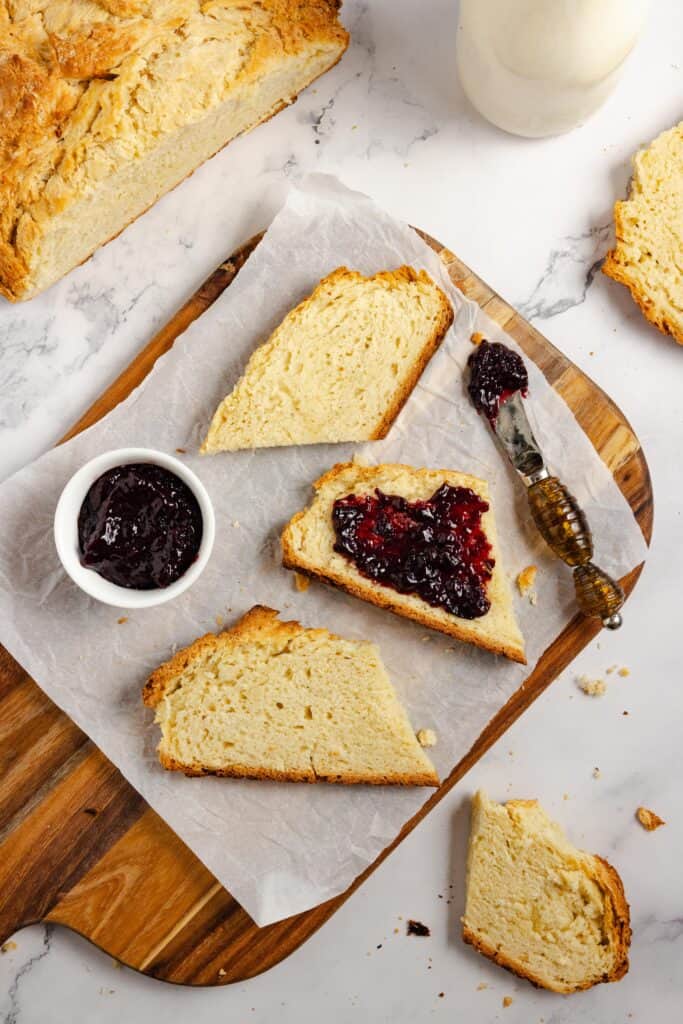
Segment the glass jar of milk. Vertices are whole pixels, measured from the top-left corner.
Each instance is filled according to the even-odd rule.
[[[461,0],[457,52],[458,71],[465,93],[479,112],[491,122],[509,132],[528,137],[540,137],[565,132],[584,122],[606,99],[616,84],[624,61],[634,46],[645,21],[650,0]]]

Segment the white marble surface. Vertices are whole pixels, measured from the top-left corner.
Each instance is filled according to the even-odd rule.
[[[354,41],[343,62],[279,117],[229,147],[65,282],[25,307],[0,306],[0,475],[6,475],[49,447],[224,256],[269,220],[290,181],[310,169],[331,172],[441,239],[522,311],[618,401],[642,439],[653,476],[657,511],[653,550],[619,634],[603,636],[586,651],[324,928],[291,958],[258,979],[222,990],[194,991],[163,985],[116,966],[83,940],[59,930],[26,929],[0,958],[0,1020],[5,1024],[79,1024],[86,1021],[181,1022],[190,1014],[198,1024],[215,1020],[266,1022],[447,1020],[606,1024],[681,1018],[683,918],[681,773],[682,674],[678,654],[678,585],[683,573],[680,379],[683,352],[644,323],[625,291],[594,271],[610,243],[610,206],[627,186],[630,152],[681,117],[683,10],[678,0],[659,0],[617,93],[586,127],[559,139],[531,143],[509,137],[483,123],[465,102],[453,72],[457,2],[346,1],[343,15]],[[578,842],[607,856],[621,871],[633,909],[632,970],[623,982],[566,998],[536,991],[464,948],[458,936],[468,795],[481,784],[497,798],[538,796]],[[631,669],[627,679],[610,674],[604,698],[585,698],[574,681],[582,671],[597,676],[614,663]],[[659,812],[669,824],[647,835],[632,817],[641,802]],[[400,918],[417,917],[432,926],[431,939],[406,938]]]

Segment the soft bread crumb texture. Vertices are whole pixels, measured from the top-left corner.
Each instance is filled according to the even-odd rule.
[[[629,288],[632,296],[648,320],[679,343],[683,345],[683,121],[657,138],[646,148],[636,154],[629,198],[616,203],[614,213],[617,243],[615,247],[607,256],[603,266],[603,272]]]
[[[649,831],[653,831],[667,823],[653,811],[641,806],[637,808],[636,817],[645,830]]]
[[[495,566],[486,591],[491,604],[488,614],[476,619],[466,620],[452,615],[443,608],[433,607],[416,595],[399,593],[363,576],[353,563],[341,554],[334,551],[335,535],[331,517],[334,500],[350,494],[374,494],[377,487],[387,494],[397,494],[411,501],[428,499],[443,483],[470,488],[491,505],[486,481],[450,470],[419,469],[399,464],[364,466],[358,463],[340,463],[314,483],[315,497],[310,506],[294,516],[282,533],[283,565],[335,585],[360,598],[456,638],[525,663],[524,642],[514,616],[511,590],[503,569],[492,508],[482,515],[482,527],[491,545]]]
[[[232,139],[290,104],[304,87],[338,61],[348,44],[348,35],[338,21],[338,0],[0,0],[0,291],[12,300],[27,298],[45,288],[82,261]]]
[[[255,605],[230,631],[203,636],[155,671],[143,689],[143,702],[154,709],[162,737],[157,751],[162,767],[192,775],[208,774],[289,781],[388,784],[436,786],[439,780],[431,763],[422,750],[385,671],[376,647],[371,643],[345,640],[323,629],[306,629],[296,622],[280,622],[275,610]]]
[[[416,734],[417,740],[421,747],[425,748],[434,747],[437,743],[437,735],[435,731],[429,728],[418,729]]]
[[[341,266],[319,282],[312,294],[288,313],[267,341],[254,351],[239,382],[217,408],[201,451],[205,454],[251,448],[371,440],[384,437],[451,324],[454,315],[449,300],[426,273],[406,266],[367,277]]]
[[[599,678],[594,679],[584,674],[579,677],[577,681],[579,687],[586,695],[594,697],[602,696],[606,693],[607,687],[605,681]]]
[[[603,859],[580,850],[569,843],[559,825],[552,821],[535,800],[515,800],[502,805],[492,802],[482,791],[474,796],[467,866],[466,905],[463,920],[463,938],[491,960],[539,986],[561,993],[568,993],[620,978],[628,971],[628,951],[631,935],[629,911],[619,874]]]

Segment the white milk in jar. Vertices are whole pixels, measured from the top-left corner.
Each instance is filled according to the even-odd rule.
[[[626,58],[634,46],[645,21],[650,0],[461,0],[457,50],[458,71],[465,93],[479,112],[491,122],[507,131],[523,136],[538,137],[565,132],[579,125],[601,105],[615,86]]]

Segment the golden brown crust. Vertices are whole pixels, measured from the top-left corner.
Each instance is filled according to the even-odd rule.
[[[511,959],[481,938],[463,921],[462,928],[462,939],[480,953],[518,977],[529,981],[536,987],[565,994],[588,989],[598,984],[619,981],[629,970],[628,952],[631,940],[630,911],[620,876],[611,864],[597,855],[592,855],[595,879],[604,891],[610,917],[609,929],[613,936],[614,946],[614,963],[610,972],[600,977],[572,986],[551,985],[518,962]],[[511,801],[508,803],[536,804],[536,801]]]
[[[428,363],[442,342],[454,319],[454,313],[448,298],[424,270],[417,271],[409,265],[403,265],[391,270],[381,271],[366,277],[360,272],[341,265],[321,279],[310,294],[289,311],[286,320],[296,323],[323,296],[334,291],[337,286],[353,284],[378,284],[390,291],[406,285],[417,283],[437,292],[440,308],[439,316],[431,335],[426,341],[410,369],[408,375],[401,388],[374,426],[368,426],[367,440],[378,440],[385,437],[408,399]],[[215,426],[221,419],[221,413],[225,405],[230,399],[234,391],[217,406],[206,436],[200,447],[200,454],[215,454],[220,451],[226,450],[214,435],[219,432]],[[273,342],[273,334],[262,343],[265,347]],[[243,375],[235,390],[244,379]],[[247,366],[245,376],[250,371]]]
[[[15,294],[7,290],[3,282],[9,279],[19,281],[22,285],[28,278],[28,269],[24,263],[15,260],[8,247],[7,252],[3,252],[3,243],[0,239],[0,294],[11,302],[17,303],[32,298],[34,293],[24,294]],[[152,203],[136,216],[121,226],[120,230],[102,242],[76,265],[81,266],[89,260],[97,249],[119,237],[125,229],[146,213],[155,204]],[[261,124],[265,123],[295,101],[298,97],[290,101],[283,101],[272,111],[256,124],[252,126],[248,131]],[[235,139],[230,139],[214,153],[207,157],[207,161],[227,147]],[[189,180],[199,168],[200,164],[190,172],[183,180]],[[173,191],[184,182],[181,181],[169,191]]]
[[[278,618],[279,612],[266,606],[255,605],[233,626],[219,634],[207,633],[179,651],[155,670],[148,679],[143,688],[142,694],[144,705],[155,708],[164,696],[167,689],[181,673],[185,671],[192,660],[206,651],[212,651],[226,644],[238,644],[250,641],[256,632],[268,632],[269,636],[278,635],[285,641],[299,634],[303,628],[297,621],[282,621]],[[319,633],[329,635],[326,630],[318,630]]]
[[[423,270],[417,273],[410,266],[404,266],[390,273],[395,279],[402,275],[409,281],[420,280],[437,288],[441,303],[441,313],[432,335],[423,348],[412,368],[411,373],[403,388],[383,417],[373,433],[371,440],[380,440],[386,437],[393,424],[412,393],[427,365],[441,344],[453,322],[454,312],[450,302],[445,294]],[[405,272],[410,272],[411,276],[405,276]]]
[[[424,270],[416,271],[411,265],[403,265],[391,270],[381,271],[371,276],[373,282],[387,283],[391,289],[406,284],[420,283],[436,289],[440,300],[441,308],[439,319],[431,336],[424,346],[418,358],[411,369],[411,373],[400,392],[386,411],[374,429],[370,440],[380,440],[386,437],[391,427],[410,396],[428,363],[439,347],[453,322],[454,312],[449,299]],[[360,281],[366,280],[362,274],[341,265],[325,278],[323,282],[326,286],[335,284],[338,280],[351,278]],[[300,304],[301,308],[305,306],[314,298],[315,292]]]
[[[319,47],[330,52],[329,68],[340,58],[348,43],[348,35],[338,20],[339,0],[245,0],[241,5],[224,0],[208,3],[198,0],[97,0],[104,13],[93,17],[92,3],[75,0],[66,24],[62,4],[45,0],[36,14],[33,5],[2,5],[0,39],[0,292],[14,302],[34,293],[33,268],[29,265],[54,216],[82,197],[84,189],[106,187],[107,173],[101,181],[99,167],[84,182],[76,177],[90,155],[115,169],[129,160],[131,148],[138,156],[154,148],[177,129],[176,118],[140,107],[138,117],[121,129],[130,104],[136,105],[136,81],[145,81],[149,62],[179,46],[197,49],[195,64],[202,66],[202,41],[205,37],[209,50],[223,37],[228,19],[243,19],[242,64],[229,84],[254,82],[280,59]],[[158,117],[144,138],[146,119]],[[216,91],[198,86],[198,95]],[[292,100],[284,98],[278,110]],[[162,71],[168,75],[169,60]]]
[[[193,766],[183,765],[159,751],[159,761],[165,770],[182,772],[188,777],[197,777],[210,776],[238,778],[252,780],[299,782],[312,784],[322,782],[346,785],[396,785],[414,787],[439,787],[439,781],[435,774],[427,773],[417,773],[407,774],[403,773],[372,775],[366,774],[360,775],[351,773],[343,774],[326,774],[298,772],[287,772],[265,769],[261,770],[241,765],[232,765],[228,768],[212,770],[199,765]]]
[[[646,831],[653,831],[666,824],[665,820],[653,811],[640,805],[635,812],[636,818]]]
[[[234,626],[220,634],[208,633],[177,653],[153,672],[145,683],[142,692],[143,704],[154,709],[163,698],[167,690],[186,669],[189,663],[205,651],[213,651],[226,644],[252,643],[256,636],[276,636],[285,644],[303,632],[336,638],[335,634],[323,629],[305,629],[298,621],[280,621],[277,611],[266,606],[256,605],[249,610]],[[364,774],[319,774],[311,767],[310,773],[259,769],[237,764],[223,769],[209,769],[201,765],[183,765],[159,750],[159,760],[165,770],[182,772],[191,778],[209,775],[259,780],[302,782],[326,782],[350,785],[361,784],[439,787],[439,779],[435,772]]]
[[[683,345],[683,331],[678,323],[669,319],[665,311],[657,303],[653,301],[634,279],[627,263],[618,245],[608,253],[602,265],[602,272],[607,276],[628,288],[632,297],[647,320],[651,323],[662,333],[671,337],[679,344]],[[615,230],[618,243],[625,239],[624,219],[622,208],[626,205],[622,200],[615,203],[614,212]]]
[[[351,595],[404,618],[414,621],[426,627],[493,653],[503,655],[516,663],[527,664],[524,654],[518,648],[505,643],[486,639],[458,623],[445,623],[431,617],[429,613],[401,605],[378,591],[367,589],[345,580],[334,573],[322,573],[311,567],[307,567],[303,561],[293,554],[283,539],[283,567],[293,569],[323,583],[333,585]]]
[[[680,153],[683,142],[683,121],[661,135],[634,157],[634,172],[627,200],[616,201],[614,208],[616,245],[606,256],[602,268],[605,275],[626,286],[646,319],[665,335],[669,335],[679,344],[683,344],[683,324],[680,318],[673,320],[668,309],[648,294],[646,282],[648,276],[642,273],[641,263],[649,260],[652,265],[662,266],[668,273],[670,260],[651,250],[655,245],[648,237],[642,220],[648,218],[648,209],[640,209],[642,201],[646,201],[652,185],[652,178],[656,179],[655,192],[662,179],[681,189]],[[658,174],[654,174],[652,161],[657,159],[671,139],[677,140],[668,167],[663,161]],[[672,209],[670,201],[663,200],[659,213],[650,214],[655,224],[664,220],[667,214],[674,220],[678,212]],[[636,241],[639,251],[637,259],[629,255],[628,247]],[[672,291],[676,288],[675,268],[667,279]],[[674,227],[671,236],[677,238],[680,254],[680,236]],[[666,228],[667,237],[670,229]]]
[[[315,566],[305,561],[295,550],[291,540],[290,531],[307,513],[307,509],[303,509],[292,517],[282,533],[281,540],[284,567],[295,570],[321,582],[333,585],[355,597],[434,630],[471,644],[495,654],[500,654],[520,664],[527,664],[524,652],[517,647],[507,643],[485,638],[459,621],[445,622],[433,616],[426,605],[424,611],[402,604],[399,596],[392,598],[390,589],[386,592],[346,579],[333,571],[322,572]],[[334,466],[312,485],[316,491],[347,470],[352,463],[342,463]],[[373,479],[377,470],[376,466],[353,465],[360,482]],[[412,467],[398,464],[398,468],[412,471]],[[436,473],[450,473],[450,470],[431,470]]]

